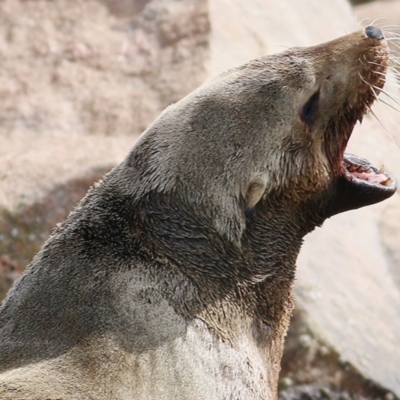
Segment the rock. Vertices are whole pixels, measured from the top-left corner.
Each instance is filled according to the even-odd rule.
[[[362,25],[366,25],[376,23],[387,31],[400,32],[400,2],[396,0],[379,0],[357,5],[354,8],[354,12],[357,19]]]
[[[96,179],[125,157],[139,135],[166,106],[182,97],[203,82],[206,77],[204,62],[207,58],[207,39],[210,29],[204,0],[177,1],[155,0],[140,3],[131,1],[64,0],[27,2],[18,0],[7,0],[0,3],[0,229],[0,256],[4,255],[25,267],[48,235],[55,224],[62,221]],[[10,279],[0,280],[0,301],[10,284]]]
[[[5,296],[6,292],[16,278],[17,279],[21,275],[24,269],[21,264],[17,262],[12,260],[5,255],[0,255],[0,295],[2,299]]]
[[[209,27],[204,0],[177,1],[155,0],[148,3],[139,15],[121,20],[110,14],[105,5],[97,1],[57,0],[51,3],[45,0],[26,2],[18,0],[7,0],[0,3],[0,133],[2,140],[0,151],[0,205],[12,211],[19,205],[35,202],[55,185],[81,175],[94,167],[114,165],[124,157],[138,136],[166,106],[182,97],[203,82],[206,76],[204,65]]]
[[[210,75],[214,75],[227,69],[244,63],[253,58],[264,55],[283,51],[289,46],[308,46],[332,39],[352,29],[353,20],[350,7],[345,0],[336,0],[327,2],[300,0],[279,1],[265,0],[255,0],[244,2],[237,1],[229,3],[225,0],[209,0],[209,15],[212,32],[210,39],[210,64],[209,71]]]

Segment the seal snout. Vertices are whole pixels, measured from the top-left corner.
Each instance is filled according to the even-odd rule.
[[[384,36],[382,31],[379,27],[373,26],[372,25],[365,28],[365,33],[368,38],[380,40],[384,39]]]

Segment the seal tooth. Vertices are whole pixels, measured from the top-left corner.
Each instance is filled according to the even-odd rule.
[[[364,167],[360,165],[361,166],[359,166],[356,168],[357,172],[365,172],[365,168]]]
[[[347,169],[348,169],[349,172],[355,172],[356,170],[356,166],[352,164],[350,164]]]

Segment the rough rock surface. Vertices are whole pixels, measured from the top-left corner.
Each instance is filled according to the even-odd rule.
[[[116,164],[127,152],[137,137],[161,110],[200,84],[206,78],[204,64],[208,43],[209,24],[204,0],[191,0],[185,5],[179,1],[153,0],[137,15],[127,13],[127,18],[117,18],[101,3],[94,0],[80,1],[74,0],[36,1],[4,0],[0,4],[0,133],[2,140],[0,151],[0,204],[10,209],[38,198],[56,184],[83,174],[82,170],[95,166]]]
[[[166,105],[175,101],[216,73],[263,54],[281,51],[290,46],[315,44],[351,31],[358,25],[346,0],[323,2],[319,0],[253,0],[244,2],[221,0],[52,0],[2,0],[0,7],[0,296],[28,262],[56,223],[62,221],[91,184],[125,156],[139,134]],[[400,195],[395,195],[390,201],[371,207],[337,216],[307,238],[300,258],[295,290],[299,312],[294,320],[283,365],[281,397],[285,399],[349,398],[394,398],[387,390],[400,397],[400,213]],[[400,181],[400,141],[398,115],[387,107],[374,106],[386,128],[397,142],[397,146],[377,121],[369,116],[355,132],[351,144],[354,152],[386,166]],[[382,9],[370,13],[372,19],[382,13]]]

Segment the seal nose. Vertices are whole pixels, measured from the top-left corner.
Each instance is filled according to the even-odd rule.
[[[368,38],[380,40],[384,39],[384,36],[382,31],[380,28],[371,25],[365,28],[365,33]]]

